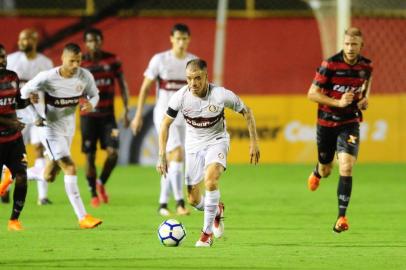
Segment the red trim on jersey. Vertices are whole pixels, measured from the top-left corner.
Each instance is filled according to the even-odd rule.
[[[184,80],[164,80],[160,79],[159,82],[159,89],[161,90],[172,91],[176,91],[187,84],[188,83]]]
[[[321,119],[318,119],[318,124],[322,126],[329,127],[335,127],[340,126],[351,123],[360,122],[361,122],[361,119],[359,118],[356,118],[352,119],[339,122],[329,121]]]
[[[12,135],[0,136],[0,143],[5,143],[16,140],[17,139],[21,137],[22,135],[20,131],[15,131],[17,132]]]

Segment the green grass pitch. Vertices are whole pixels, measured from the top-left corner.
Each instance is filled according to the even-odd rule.
[[[80,230],[72,209],[65,194],[61,176],[50,187],[50,197],[55,203],[51,206],[36,206],[36,184],[30,181],[26,206],[20,218],[26,230],[19,232],[8,232],[6,227],[11,205],[0,205],[0,269],[304,269],[406,269],[406,164],[368,165],[356,164],[352,197],[348,212],[350,231],[340,234],[333,234],[332,228],[337,212],[336,188],[337,184],[337,171],[321,184],[320,189],[314,192],[307,191],[306,180],[312,165],[230,165],[221,179],[220,186],[222,198],[226,206],[225,237],[215,241],[211,249],[198,249],[194,247],[203,221],[203,213],[195,211],[188,217],[175,217],[185,224],[188,236],[179,248],[166,248],[159,243],[156,232],[158,226],[164,219],[156,214],[159,187],[158,176],[153,167],[118,167],[107,185],[112,203],[93,210],[89,205],[89,193],[81,170],[80,175],[81,194],[90,213],[103,219],[104,223],[95,230]],[[170,208],[175,204],[171,201]]]

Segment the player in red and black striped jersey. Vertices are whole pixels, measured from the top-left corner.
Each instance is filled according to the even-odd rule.
[[[10,171],[15,182],[12,213],[8,225],[8,230],[21,230],[22,226],[18,219],[24,206],[27,190],[27,163],[25,146],[23,140],[21,131],[25,125],[17,119],[16,110],[24,108],[29,103],[20,98],[19,79],[16,73],[6,69],[7,64],[6,57],[6,52],[3,45],[0,44],[0,169],[5,164]],[[6,178],[0,185],[0,195],[4,194],[12,181]]]
[[[346,30],[344,38],[344,49],[335,55],[324,61],[317,71],[312,84],[308,92],[308,98],[318,104],[317,142],[318,150],[318,163],[308,179],[308,188],[313,191],[317,189],[321,178],[328,177],[332,169],[334,156],[337,151],[340,175],[337,192],[338,202],[338,218],[333,227],[334,231],[338,233],[345,231],[349,228],[346,212],[350,199],[352,187],[352,170],[357,158],[359,146],[359,124],[362,120],[362,110],[367,109],[372,71],[371,61],[360,54],[363,44],[362,32],[357,28],[352,27]]]
[[[100,200],[105,203],[109,202],[105,187],[104,187],[112,171],[116,165],[118,157],[119,138],[119,134],[114,114],[114,107],[115,85],[117,82],[120,89],[124,107],[124,127],[129,127],[128,110],[128,88],[124,76],[121,63],[118,59],[116,55],[102,50],[103,36],[102,32],[98,29],[89,29],[84,32],[84,41],[88,51],[83,57],[82,66],[90,71],[94,77],[99,90],[100,100],[94,111],[85,113],[81,111],[82,150],[86,155],[87,164],[86,169],[86,174],[92,197],[91,202],[91,206],[98,207],[100,204]],[[98,140],[100,142],[101,148],[107,150],[107,157],[104,163],[99,179],[97,179],[97,173],[95,164],[95,160]]]

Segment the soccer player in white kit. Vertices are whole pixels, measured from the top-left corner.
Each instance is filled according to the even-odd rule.
[[[181,24],[175,24],[171,30],[170,41],[172,45],[171,49],[157,54],[152,57],[144,74],[144,80],[141,86],[136,114],[131,124],[131,129],[135,135],[140,132],[143,124],[142,119],[143,109],[147,95],[155,81],[157,84],[157,98],[154,110],[154,124],[158,133],[162,121],[166,112],[169,100],[173,94],[186,84],[185,72],[184,72],[186,64],[189,60],[197,58],[196,56],[187,52],[187,50],[190,40],[190,31],[187,25]],[[183,191],[183,152],[185,125],[181,115],[176,120],[170,129],[170,133],[166,149],[168,153],[168,174],[166,176],[161,176],[161,187],[159,201],[160,205],[158,211],[161,216],[168,216],[171,214],[167,206],[171,190],[173,193],[174,197],[177,202],[177,209],[176,211],[178,215],[187,215],[191,212],[185,207]]]
[[[21,31],[18,40],[18,46],[19,50],[7,56],[7,68],[17,73],[20,79],[20,88],[28,81],[34,78],[39,72],[51,69],[53,65],[52,61],[47,57],[37,51],[38,38],[38,34],[36,30],[29,28]],[[44,148],[41,143],[39,135],[39,128],[30,122],[23,131],[23,135],[26,143],[30,143],[34,146],[35,152],[35,166],[28,170],[43,170],[45,166],[45,159],[43,154]],[[43,205],[52,204],[48,197],[48,183],[45,181],[37,181],[38,199],[38,204]],[[24,118],[24,114],[28,113],[24,110],[18,110],[16,114]]]
[[[69,43],[64,48],[62,55],[62,65],[58,67],[40,73],[27,83],[21,90],[21,96],[26,99],[34,92],[38,91],[44,93],[46,106],[45,112],[37,112],[40,116],[44,116],[47,124],[41,128],[41,142],[45,146],[47,159],[45,170],[42,176],[47,182],[53,182],[60,169],[64,172],[64,177],[65,189],[71,204],[79,221],[80,228],[94,228],[103,222],[101,220],[93,217],[87,213],[80,195],[77,183],[77,177],[76,166],[71,158],[70,149],[75,130],[75,113],[76,107],[79,103],[79,99],[85,97],[87,98],[81,106],[81,110],[90,111],[97,106],[99,98],[98,91],[93,77],[89,71],[80,67],[82,56],[80,48],[77,44]]]
[[[168,168],[166,153],[166,147],[171,125],[179,113],[183,115],[186,122],[185,154],[186,158],[186,183],[188,187],[188,200],[197,210],[204,211],[204,224],[200,238],[196,243],[196,247],[211,247],[214,237],[221,238],[224,232],[224,204],[220,202],[220,194],[218,186],[219,178],[226,168],[226,163],[230,140],[229,135],[226,130],[224,115],[224,108],[229,108],[243,115],[246,120],[250,139],[250,147],[249,152],[251,159],[251,163],[257,164],[260,156],[255,121],[251,110],[245,106],[239,97],[230,90],[209,84],[207,74],[207,65],[205,61],[200,59],[194,59],[187,63],[186,70],[187,86],[183,87],[171,97],[168,108],[160,129],[159,138],[159,158],[156,170],[163,175],[167,174]],[[205,195],[201,195],[199,183],[204,179]]]

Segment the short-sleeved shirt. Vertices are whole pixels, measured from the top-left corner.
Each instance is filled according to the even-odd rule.
[[[83,115],[95,117],[101,117],[105,116],[114,115],[114,101],[116,80],[122,73],[122,64],[116,55],[108,52],[102,51],[100,58],[96,60],[92,60],[90,54],[84,54],[83,59],[81,66],[85,68],[91,72],[94,77],[97,86],[100,92],[99,93],[100,99],[97,106],[93,112],[87,112],[81,111],[80,114]]]
[[[326,96],[339,100],[344,93],[351,91],[355,93],[354,100],[350,105],[344,108],[332,107],[327,105],[319,104],[318,109],[318,124],[324,126],[331,127],[340,126],[340,125],[362,121],[362,114],[357,106],[357,102],[362,98],[364,82],[370,79],[372,72],[372,65],[370,60],[360,55],[357,62],[353,65],[347,64],[344,60],[343,50],[335,55],[324,61],[318,69],[314,78],[313,84],[319,87]]]
[[[186,129],[185,148],[188,153],[196,152],[208,145],[215,144],[223,142],[228,144],[230,139],[226,129],[226,124],[224,116],[224,109],[229,108],[236,112],[240,112],[245,108],[244,104],[236,94],[227,89],[209,84],[209,88],[206,96],[202,98],[193,95],[187,86],[183,87],[173,95],[169,103],[167,114],[170,118],[175,118],[178,112],[181,112],[186,122]]]
[[[0,117],[16,119],[16,109],[25,107],[24,101],[20,99],[19,78],[15,72],[8,70],[4,69],[0,71]],[[21,132],[9,126],[0,123],[0,143],[4,143],[16,140],[22,136]]]
[[[79,67],[77,71],[71,78],[65,78],[60,75],[60,66],[47,71],[41,72],[31,80],[27,82],[21,90],[22,99],[27,99],[30,93],[36,91],[40,91],[45,93],[45,111],[39,113],[46,118],[47,124],[46,129],[52,130],[53,134],[58,134],[66,136],[73,136],[75,129],[75,111],[76,107],[79,103],[79,99],[83,96],[89,97],[89,102],[95,107],[99,99],[98,91],[92,74],[87,70]]]
[[[186,58],[180,59],[175,56],[171,50],[169,50],[157,54],[152,57],[147,68],[144,73],[145,77],[151,80],[157,80],[157,99],[155,104],[156,108],[164,111],[168,108],[168,103],[172,95],[182,87],[187,84],[186,81],[186,75],[185,71],[187,62],[193,59],[197,58],[194,54],[187,53]]]

